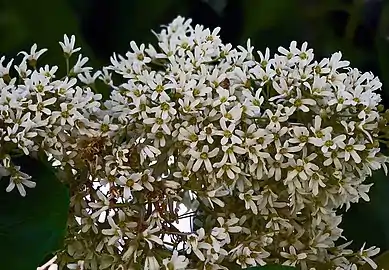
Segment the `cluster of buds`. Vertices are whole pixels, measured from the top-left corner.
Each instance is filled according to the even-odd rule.
[[[318,62],[305,42],[300,48],[294,41],[271,57],[268,49],[256,56],[249,40],[246,47],[223,44],[218,35],[219,27],[212,31],[199,25],[191,26],[191,21],[179,17],[157,34],[158,46],[130,43],[132,51],[111,57],[111,65],[91,75],[91,68],[84,66],[88,60],[80,55],[74,66],[70,68],[70,57],[76,52],[74,36],[60,43],[66,57],[67,73],[62,79],[56,79],[57,67],[37,67],[38,58],[45,50],[36,51],[36,46],[26,53],[14,76],[10,70],[13,59],[3,67],[4,57],[0,63],[0,135],[2,166],[0,172],[10,178],[9,192],[16,186],[22,195],[27,195],[24,186],[33,188],[36,184],[11,161],[18,152],[28,155],[43,151],[63,171],[63,180],[69,183],[72,193],[66,249],[57,255],[59,267],[94,269],[224,269],[243,268],[271,263],[295,266],[305,270],[324,266],[328,269],[351,270],[367,262],[375,269],[375,262],[370,258],[380,251],[374,247],[354,251],[347,249],[349,242],[338,246],[338,240],[342,238],[341,217],[337,211],[362,199],[368,201],[369,184],[363,183],[373,170],[386,169],[387,158],[380,153],[378,137],[383,117],[379,112],[381,82],[373,75],[350,68],[339,52]],[[103,101],[102,96],[92,91],[98,78],[111,88],[110,99]],[[184,231],[177,225],[184,219],[190,219],[190,226]]]

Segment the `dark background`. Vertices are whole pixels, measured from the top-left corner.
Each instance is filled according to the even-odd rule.
[[[49,53],[44,56],[44,62],[60,65],[63,60],[58,41],[62,40],[63,34],[76,34],[78,45],[83,46],[83,53],[90,58],[94,67],[108,64],[113,52],[124,53],[128,50],[130,41],[155,43],[155,38],[149,29],[159,30],[159,25],[168,23],[178,15],[192,18],[194,22],[213,28],[220,25],[222,41],[234,44],[245,44],[249,36],[257,50],[263,50],[268,46],[274,53],[279,46],[289,46],[291,39],[300,42],[307,41],[314,50],[317,57],[328,57],[332,52],[341,51],[345,58],[351,61],[351,66],[366,71],[370,71],[379,76],[384,85],[382,95],[387,109],[389,104],[389,1],[375,0],[206,0],[76,0],[0,0],[0,55],[12,57],[22,50],[28,50],[33,43],[38,43],[39,47],[49,48]],[[373,179],[376,183],[371,192],[372,202],[356,205],[345,216],[344,226],[346,235],[355,240],[354,247],[359,249],[365,240],[370,245],[378,245],[384,250],[389,250],[389,180],[380,173]]]

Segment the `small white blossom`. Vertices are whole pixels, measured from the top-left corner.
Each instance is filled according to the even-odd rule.
[[[182,255],[178,255],[178,253],[177,251],[173,251],[173,257],[172,255],[171,259],[164,259],[163,261],[163,265],[164,265],[166,270],[185,270],[189,262],[187,258],[186,257]]]
[[[73,54],[81,50],[81,48],[74,48],[75,44],[75,39],[76,39],[74,35],[71,35],[70,40],[69,38],[65,33],[64,38],[64,42],[59,42],[60,45],[63,51],[66,56],[66,57],[70,57]]]
[[[31,48],[30,52],[28,53],[23,51],[19,53],[22,54],[23,54],[27,60],[32,61],[37,61],[40,56],[44,54],[47,50],[46,48],[42,49],[37,51],[37,44],[34,44]]]

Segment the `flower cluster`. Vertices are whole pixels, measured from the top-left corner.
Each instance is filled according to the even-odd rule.
[[[349,242],[338,246],[338,240],[342,238],[341,217],[337,210],[362,200],[369,200],[368,192],[371,185],[363,182],[375,170],[386,167],[387,158],[381,154],[377,137],[382,116],[378,113],[380,81],[373,75],[350,68],[339,52],[318,62],[305,42],[300,48],[294,41],[271,57],[268,49],[257,56],[249,40],[246,47],[223,44],[218,35],[219,27],[212,31],[199,25],[191,26],[191,21],[178,17],[157,35],[158,47],[130,42],[131,52],[111,57],[111,65],[91,75],[91,68],[84,66],[88,59],[81,56],[63,79],[56,79],[57,67],[37,67],[37,59],[45,50],[37,51],[35,45],[16,68],[16,77],[11,74],[12,59],[3,67],[4,57],[0,62],[0,115],[2,175],[10,177],[9,192],[16,186],[22,195],[26,193],[23,185],[32,188],[36,184],[12,162],[11,154],[18,150],[27,155],[42,151],[54,159],[72,188],[71,213],[65,251],[59,254],[58,264],[73,269],[221,269],[243,268],[270,263],[297,266],[303,269],[355,269],[366,262],[375,267],[371,257],[380,251],[374,247],[354,252],[348,249]],[[97,77],[111,88],[110,98],[105,101],[92,91]],[[61,45],[68,63],[74,53],[75,39],[66,37]],[[191,218],[193,224],[188,232],[179,230],[176,223],[185,218]],[[184,215],[178,212],[184,207],[189,210]]]
[[[75,151],[74,139],[83,134],[82,125],[88,125],[88,133],[101,134],[99,123],[103,123],[103,111],[99,110],[101,95],[93,93],[89,87],[77,85],[77,78],[67,76],[62,79],[56,79],[57,66],[49,67],[48,65],[38,68],[37,63],[38,59],[47,49],[37,50],[36,43],[29,52],[20,52],[24,56],[20,64],[12,66],[14,59],[3,65],[5,57],[0,58],[0,88],[1,92],[0,101],[0,131],[1,151],[0,156],[2,160],[1,171],[1,176],[10,176],[10,181],[7,191],[12,191],[16,186],[22,196],[26,195],[25,186],[32,189],[37,184],[30,180],[30,176],[20,171],[20,167],[13,164],[11,157],[22,154],[29,155],[36,155],[41,152],[45,153],[54,157],[58,160],[66,162],[75,162],[70,158],[73,154],[68,151]],[[85,82],[83,73],[89,74],[90,67],[82,67],[88,59],[81,56],[70,72],[75,76],[79,75],[80,81]]]

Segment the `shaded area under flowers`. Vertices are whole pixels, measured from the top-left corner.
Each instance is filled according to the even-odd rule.
[[[63,245],[64,237],[66,233],[66,223],[69,212],[69,190],[59,182],[51,167],[43,162],[27,157],[20,157],[14,159],[15,164],[22,167],[24,172],[32,176],[31,180],[37,183],[36,187],[28,190],[28,196],[22,198],[18,191],[19,187],[15,187],[13,192],[6,192],[5,190],[9,182],[9,177],[3,177],[0,181],[0,256],[2,268],[20,270],[29,270],[34,269],[43,262],[46,257],[61,249]]]

